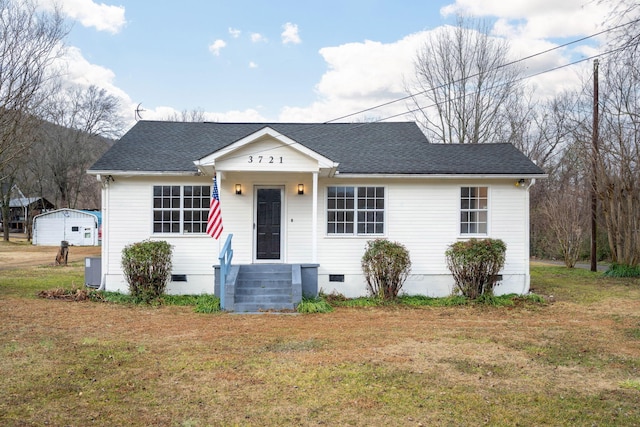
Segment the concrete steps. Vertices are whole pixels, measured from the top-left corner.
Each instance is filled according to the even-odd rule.
[[[241,265],[239,270],[235,287],[235,295],[234,312],[242,312],[290,311],[296,309],[293,301],[292,280],[292,266],[285,264],[254,264],[252,265]]]

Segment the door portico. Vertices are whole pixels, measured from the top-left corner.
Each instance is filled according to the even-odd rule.
[[[225,233],[234,233],[235,258],[245,263],[313,263],[317,262],[318,220],[318,178],[333,176],[339,164],[270,128],[266,127],[194,162],[203,175],[217,176]]]

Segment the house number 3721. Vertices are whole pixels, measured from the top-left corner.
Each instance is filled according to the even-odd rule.
[[[248,163],[266,163],[273,164],[278,163],[282,164],[283,162],[283,157],[265,156],[259,155],[261,156],[254,156],[250,155],[252,156],[248,156]]]

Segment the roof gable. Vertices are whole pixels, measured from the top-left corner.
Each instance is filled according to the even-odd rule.
[[[268,126],[265,127],[229,145],[194,162],[198,169],[210,175],[213,173],[213,169],[221,171],[230,170],[241,171],[274,170],[291,172],[300,171],[317,171],[321,169],[335,170],[338,165],[330,159],[316,152]]]

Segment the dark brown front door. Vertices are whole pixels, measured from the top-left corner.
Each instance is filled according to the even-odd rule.
[[[280,260],[281,228],[281,189],[277,188],[258,188],[257,193],[256,259],[261,260]]]

